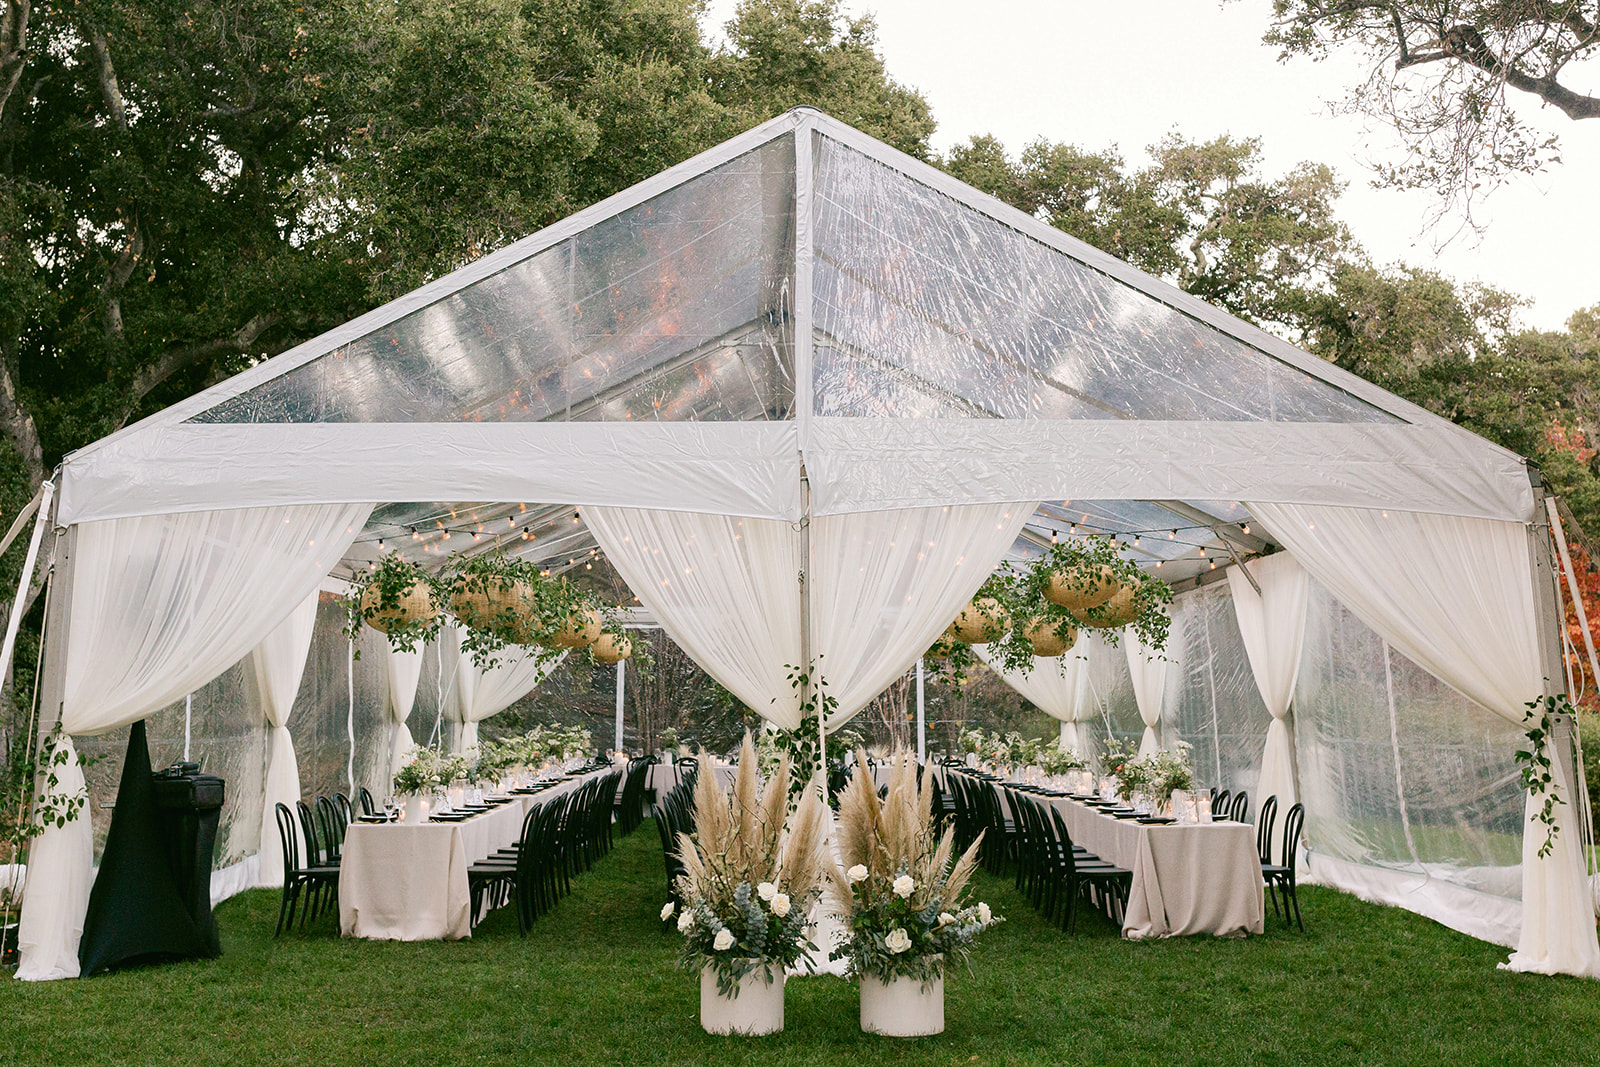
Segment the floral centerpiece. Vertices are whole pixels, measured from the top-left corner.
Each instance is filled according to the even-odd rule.
[[[677,848],[685,870],[675,885],[678,902],[669,902],[660,913],[664,922],[677,914],[677,928],[683,936],[681,965],[701,973],[701,1024],[710,1032],[767,1033],[782,1029],[784,971],[805,961],[814,947],[807,933],[807,914],[822,892],[827,840],[826,808],[815,790],[806,790],[791,823],[787,817],[791,769],[787,757],[781,758],[762,788],[754,744],[747,734],[741,748],[738,770],[730,794],[722,793],[710,757],[702,750],[694,797],[695,834],[680,834]]]
[[[447,755],[434,748],[419,748],[412,751],[408,759],[398,768],[393,777],[393,787],[395,794],[409,798],[406,809],[406,822],[415,823],[422,821],[421,797],[442,792],[455,780],[466,778],[470,771],[467,759],[459,755]]]
[[[862,754],[858,769],[840,798],[838,847],[843,867],[833,867],[829,887],[846,933],[833,953],[862,984],[862,1027],[870,1031],[904,1036],[940,1032],[943,1028],[943,972],[950,961],[966,958],[969,944],[982,931],[1000,920],[985,903],[968,903],[967,887],[975,868],[982,835],[958,858],[953,856],[954,829],[938,836],[932,817],[933,786],[930,774],[919,788],[917,767],[911,755],[902,752],[892,759],[886,798],[880,800]]]
[[[1059,737],[1049,742],[1040,741],[1034,764],[1045,774],[1051,776],[1058,776],[1085,769],[1088,763],[1082,757],[1070,749],[1062,746]]]

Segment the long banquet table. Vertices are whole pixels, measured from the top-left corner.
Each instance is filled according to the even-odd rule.
[[[1071,798],[1040,796],[1061,814],[1074,843],[1133,873],[1132,884],[1124,915],[1123,936],[1133,939],[1207,933],[1224,937],[1261,933],[1264,925],[1264,888],[1252,825],[1222,821],[1206,824],[1147,824],[1116,818]]]
[[[468,938],[471,932],[470,895],[467,867],[518,841],[526,812],[536,806],[576,790],[594,777],[611,772],[609,767],[560,782],[535,794],[514,794],[514,801],[461,821],[407,825],[400,823],[352,823],[347,830],[340,867],[339,902],[341,935],[352,937],[414,941]]]

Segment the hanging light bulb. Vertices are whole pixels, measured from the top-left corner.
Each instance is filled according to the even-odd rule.
[[[1210,569],[1214,570],[1216,568],[1216,564],[1214,560],[1209,565]]]
[[[580,522],[580,516],[579,512],[575,511],[572,520],[575,524]]]
[[[593,565],[592,563],[585,563],[585,570],[591,570]]]
[[[381,551],[384,547],[384,540],[380,537],[377,542],[377,546]]]
[[[1177,530],[1175,529],[1169,532],[1169,539],[1176,539]]]
[[[1250,529],[1248,524],[1244,524],[1242,527],[1242,532],[1246,535],[1250,535]]]
[[[1140,545],[1140,537],[1137,533],[1134,538],[1133,543],[1136,547]]]

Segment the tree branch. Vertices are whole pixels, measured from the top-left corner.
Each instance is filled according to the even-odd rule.
[[[11,442],[25,468],[30,489],[37,490],[45,475],[41,444],[36,425],[31,415],[18,397],[14,379],[7,361],[0,359],[0,433]]]
[[[248,350],[263,333],[281,320],[280,312],[273,311],[257,315],[238,330],[228,336],[197,344],[168,350],[135,375],[130,387],[129,401],[118,425],[124,424],[142,400],[163,383],[182,370],[218,356],[242,353]]]
[[[1583,95],[1560,85],[1554,77],[1535,77],[1502,60],[1488,45],[1480,31],[1474,26],[1463,24],[1451,28],[1444,33],[1441,45],[1445,53],[1478,69],[1501,78],[1512,87],[1537,96],[1560,109],[1574,120],[1600,117],[1600,98]]]
[[[4,118],[4,109],[19,82],[29,55],[27,48],[27,32],[31,9],[31,0],[7,0],[3,21],[0,21],[0,118]]]

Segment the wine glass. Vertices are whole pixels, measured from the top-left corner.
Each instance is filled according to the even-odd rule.
[[[392,795],[387,795],[383,801],[383,806],[385,817],[390,821],[394,821],[399,807],[399,803],[398,798]]]

